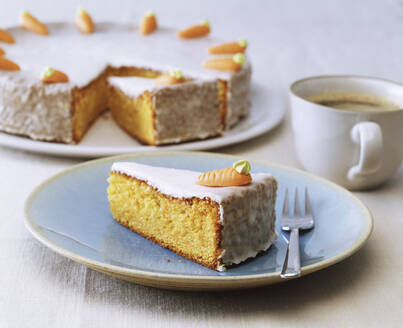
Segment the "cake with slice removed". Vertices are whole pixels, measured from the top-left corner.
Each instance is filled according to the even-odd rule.
[[[255,257],[259,252],[267,250],[273,243],[276,238],[275,225],[275,206],[277,183],[273,176],[265,173],[249,174],[243,161],[234,166],[235,167],[203,174],[193,171],[149,166],[130,162],[117,162],[112,165],[109,178],[108,197],[113,217],[122,225],[150,240],[208,268],[220,271],[233,264],[238,264],[249,258]]]
[[[1,48],[7,57],[0,55],[0,131],[39,140],[76,144],[82,140],[91,126],[109,106],[113,106],[113,116],[121,127],[132,136],[146,144],[159,145],[205,139],[221,135],[223,130],[229,129],[248,114],[250,106],[251,63],[243,54],[247,45],[232,50],[242,52],[241,57],[233,52],[226,59],[231,64],[229,68],[224,65],[203,67],[202,63],[211,61],[207,55],[207,50],[223,42],[209,35],[210,27],[204,23],[184,30],[177,37],[176,30],[158,26],[154,13],[148,13],[140,25],[100,22],[94,23],[86,11],[80,9],[76,18],[76,24],[68,23],[44,24],[25,11],[21,17],[21,26],[0,31]],[[178,67],[192,79],[176,86],[162,85],[156,89],[147,85],[160,75],[170,72]],[[130,92],[138,87],[138,80],[125,77],[150,78],[141,80],[145,83],[141,90],[148,92],[139,99]],[[66,75],[64,79],[56,79],[52,76],[42,77],[44,69],[48,67],[53,68],[45,72],[60,72]],[[113,85],[109,93],[108,77],[112,77]]]

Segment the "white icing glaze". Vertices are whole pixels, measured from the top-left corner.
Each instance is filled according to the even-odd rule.
[[[223,251],[216,269],[223,272],[226,266],[239,263],[251,257],[255,257],[260,252],[268,249],[274,242],[277,237],[275,230],[275,204],[277,184],[274,178],[269,174],[252,174],[252,183],[246,186],[228,187],[210,187],[200,186],[195,183],[200,172],[167,168],[156,167],[130,162],[117,162],[112,165],[111,171],[122,173],[144,181],[162,193],[178,198],[208,198],[218,203],[220,207],[220,222],[222,226],[222,236],[221,247]]]
[[[179,84],[167,85],[159,85],[155,84],[154,78],[136,77],[109,77],[108,80],[109,85],[111,85],[121,90],[130,97],[134,98],[139,96],[146,91],[152,91],[164,89],[169,88],[173,88],[182,87],[183,83]],[[194,80],[187,83],[194,83],[199,84],[203,83],[203,80]]]
[[[147,36],[141,35],[137,26],[105,22],[96,24],[96,29],[94,33],[88,35],[80,33],[73,23],[57,23],[47,24],[50,32],[48,36],[38,35],[18,27],[8,29],[15,38],[17,43],[11,45],[5,44],[3,45],[8,57],[21,66],[21,72],[7,72],[1,71],[0,78],[4,76],[17,75],[35,81],[39,79],[44,68],[51,66],[65,72],[70,78],[70,85],[81,87],[86,85],[109,65],[118,67],[123,66],[135,66],[164,71],[169,71],[175,68],[180,68],[184,74],[199,79],[212,80],[218,78],[226,80],[230,79],[231,73],[204,69],[201,65],[203,61],[209,58],[207,50],[211,45],[223,42],[210,36],[194,39],[181,39],[176,36],[176,30],[160,27],[153,33]],[[59,84],[62,89],[67,85]]]
[[[144,165],[132,162],[116,162],[111,166],[111,171],[122,173],[127,175],[144,181],[161,192],[167,195],[178,198],[190,198],[194,197],[203,198],[208,198],[220,204],[228,198],[238,193],[241,193],[248,189],[253,189],[256,184],[264,182],[267,177],[273,177],[269,174],[260,173],[256,174],[252,174],[252,183],[245,186],[223,187],[209,187],[196,184],[197,177],[202,173],[194,171],[166,168]]]
[[[151,91],[159,89],[161,87],[155,84],[154,79],[150,78],[138,77],[111,77],[107,79],[109,84],[120,89],[127,95],[134,98],[139,96],[146,91]]]

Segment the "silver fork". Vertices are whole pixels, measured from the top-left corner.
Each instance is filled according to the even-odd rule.
[[[307,189],[305,187],[305,212],[302,217],[299,207],[298,194],[298,189],[295,190],[294,210],[294,214],[292,217],[289,212],[288,189],[286,189],[285,194],[282,217],[280,222],[282,230],[286,231],[290,231],[290,235],[288,245],[286,256],[280,276],[283,278],[290,278],[299,277],[301,273],[299,239],[299,229],[304,230],[314,228],[314,220],[311,209],[311,206]]]

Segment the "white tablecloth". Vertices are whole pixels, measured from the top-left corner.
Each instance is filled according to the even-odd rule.
[[[370,208],[375,217],[375,229],[368,243],[354,256],[332,267],[297,280],[265,288],[226,293],[192,293],[165,291],[131,284],[103,275],[55,254],[35,240],[23,226],[23,206],[28,193],[43,180],[80,161],[71,159],[32,154],[0,147],[0,327],[147,327],[301,327],[403,327],[403,261],[401,256],[403,247],[403,169],[387,184],[375,191],[355,193]],[[155,10],[161,25],[183,27],[205,18],[211,19],[213,33],[229,40],[245,37],[250,41],[249,53],[254,65],[253,82],[265,85],[273,97],[281,97],[288,106],[287,89],[292,80],[311,75],[343,73],[372,75],[403,82],[403,1],[214,1],[108,1],[81,1],[96,20],[138,21],[147,9]],[[217,151],[252,159],[259,159],[299,167],[294,151],[288,114],[283,124],[275,130],[249,142]],[[73,20],[78,2],[3,0],[0,7],[0,27],[13,24],[22,10],[27,9],[44,20]]]

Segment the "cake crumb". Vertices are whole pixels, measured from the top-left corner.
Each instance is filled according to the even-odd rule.
[[[170,258],[167,258],[166,260],[167,262],[171,262]]]
[[[183,263],[183,260],[179,259],[178,262]]]

